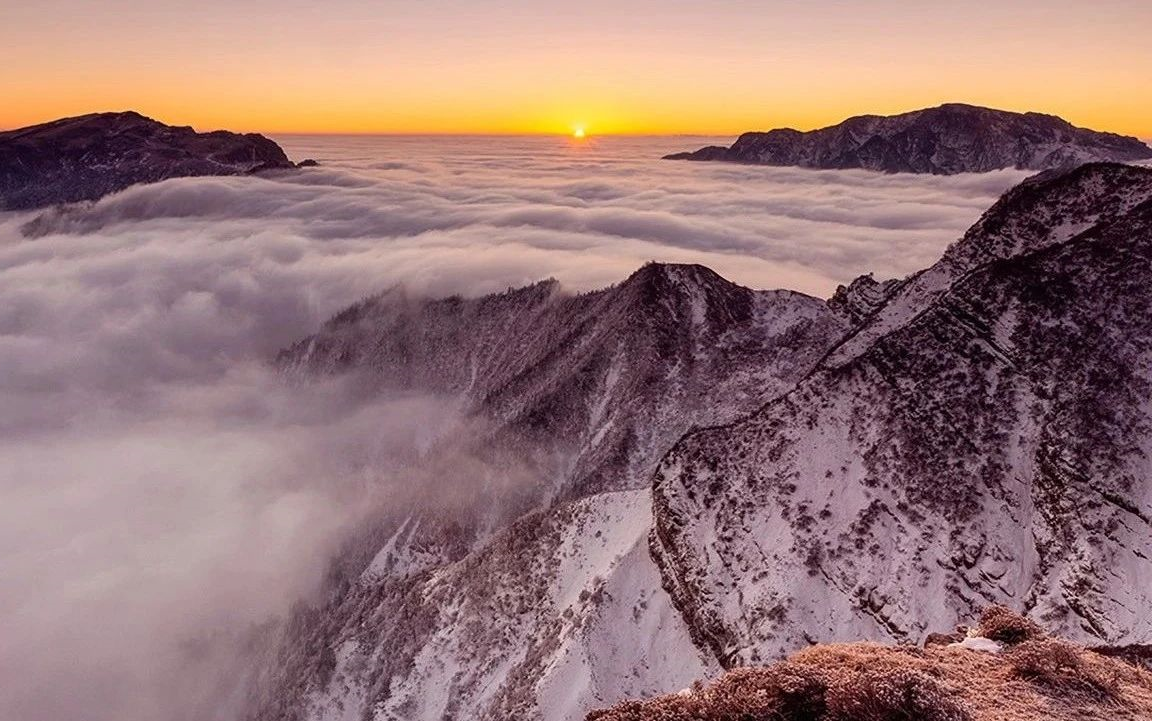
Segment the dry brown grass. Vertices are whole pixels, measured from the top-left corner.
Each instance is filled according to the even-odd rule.
[[[982,614],[977,630],[977,634],[1005,644],[1016,644],[1027,641],[1043,638],[1047,634],[1040,626],[1030,619],[1002,605],[995,605],[987,607]]]
[[[1008,644],[1003,654],[991,654],[959,648],[935,647],[924,649],[864,643],[819,645],[796,653],[786,661],[768,667],[739,669],[729,672],[709,686],[644,702],[626,702],[587,717],[598,721],[1152,721],[1152,673],[1046,635],[1038,626],[1005,609],[986,613],[979,629],[996,634]]]

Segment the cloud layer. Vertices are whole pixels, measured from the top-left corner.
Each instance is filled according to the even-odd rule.
[[[365,272],[378,284],[402,281],[436,292],[483,292],[552,275],[583,289],[614,282],[645,260],[704,261],[737,281],[758,287],[786,287],[820,295],[829,295],[836,285],[869,270],[884,276],[904,275],[930,264],[1005,189],[1026,176],[1018,171],[938,177],[659,161],[659,152],[700,141],[696,139],[600,139],[579,145],[553,139],[289,138],[285,144],[295,157],[318,156],[326,165],[291,177],[182,180],[131,189],[92,208],[36,222],[36,232],[123,234],[127,225],[154,236],[174,229],[220,240],[246,239],[259,258],[283,264],[324,262],[334,274],[342,261]]]
[[[76,718],[127,720],[226,717],[188,666],[187,643],[218,630],[227,634],[276,614],[315,587],[326,557],[363,512],[401,492],[395,471],[452,420],[451,399],[364,397],[353,380],[288,387],[267,368],[266,359],[348,303],[399,282],[428,293],[480,294],[552,276],[578,291],[617,282],[646,260],[701,262],[748,286],[793,288],[824,295],[861,272],[900,276],[931,263],[1020,173],[939,178],[662,162],[661,153],[700,144],[698,139],[612,139],[575,146],[551,139],[286,139],[293,156],[320,158],[322,167],[280,177],[186,179],[133,188],[94,204],[41,214],[0,214],[0,679],[0,716],[7,719]]]

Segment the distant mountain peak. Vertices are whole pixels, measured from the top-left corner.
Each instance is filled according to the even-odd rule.
[[[131,110],[87,114],[0,133],[0,210],[24,210],[51,205],[96,199],[136,184],[154,182],[176,177],[236,175],[271,169],[296,168],[276,142],[256,133],[239,134],[226,131],[199,132],[188,126],[170,126]]]
[[[1152,158],[1152,149],[1136,138],[1080,128],[1059,117],[1035,112],[1019,113],[960,103],[947,104],[891,116],[857,115],[833,126],[805,132],[789,129],[745,133],[730,147],[710,146],[697,151],[668,155],[666,159],[709,160],[828,169],[863,169],[876,171],[945,174],[988,171],[1007,168],[1042,170],[1071,167],[1088,162],[1105,161],[1128,162]]]

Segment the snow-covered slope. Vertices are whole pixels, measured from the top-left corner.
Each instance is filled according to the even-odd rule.
[[[928,628],[946,628],[992,601],[1026,609],[1074,638],[1126,642],[1152,641],[1152,592],[1144,580],[1152,576],[1152,327],[1152,172],[1118,165],[1090,165],[1066,174],[1033,179],[1005,196],[936,266],[891,289],[885,302],[801,384],[743,421],[689,435],[667,455],[654,477],[655,529],[651,543],[669,589],[701,645],[709,647],[725,666],[772,658],[809,643],[855,639],[919,640]]]
[[[831,127],[805,132],[789,129],[745,133],[729,148],[710,146],[697,151],[670,155],[667,159],[712,160],[831,169],[859,168],[878,171],[947,174],[988,171],[1005,168],[1040,170],[1067,168],[1083,163],[1103,161],[1135,161],[1152,158],[1152,149],[1136,138],[1075,127],[1059,117],[1037,113],[1018,113],[954,103],[892,116],[857,116]]]
[[[331,680],[308,700],[308,714],[315,718],[344,718],[351,706],[371,707],[374,718],[438,720],[445,718],[498,719],[523,718],[578,719],[603,701],[687,686],[697,676],[715,673],[716,663],[693,646],[684,623],[672,607],[645,549],[651,520],[650,496],[646,490],[605,493],[521,519],[473,554],[421,578],[412,591],[423,610],[419,650],[401,668],[392,664],[398,648],[390,642],[403,623],[369,604],[338,637],[327,640],[340,648]],[[371,671],[388,669],[388,679]]]

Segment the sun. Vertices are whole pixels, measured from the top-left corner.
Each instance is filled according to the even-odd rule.
[[[577,139],[581,139],[585,138],[586,134],[585,128],[582,126],[575,126],[572,133],[573,137]]]

